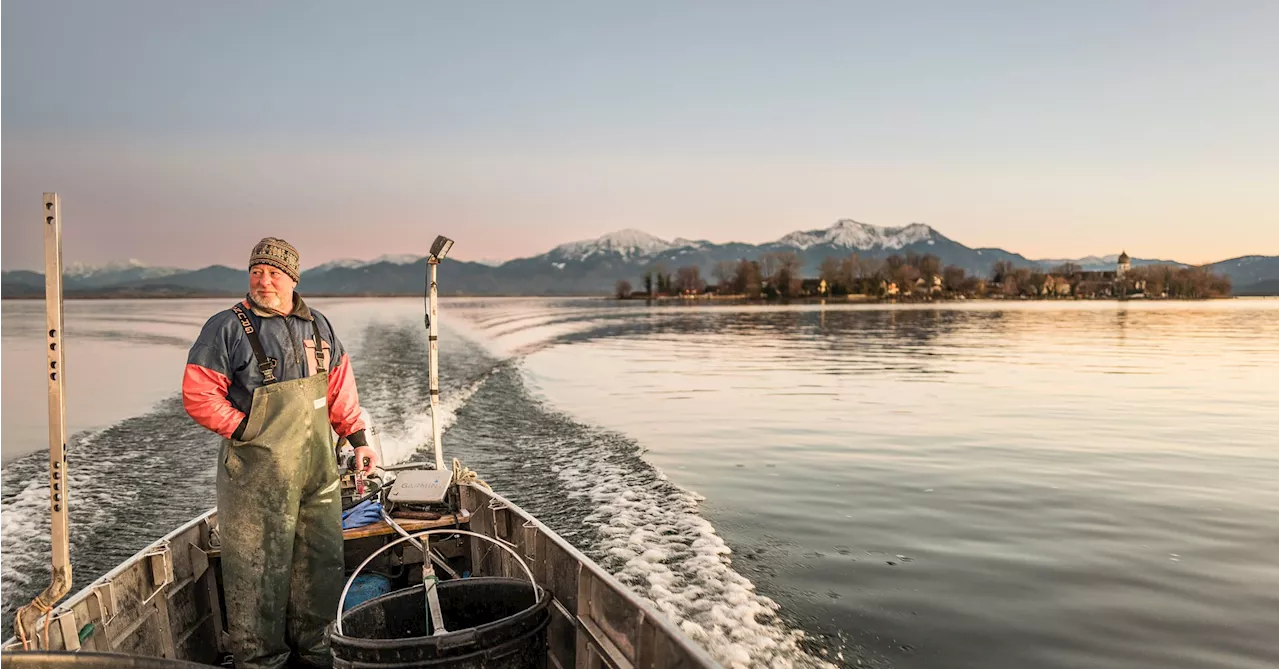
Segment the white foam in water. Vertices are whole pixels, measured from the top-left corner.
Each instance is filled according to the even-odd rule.
[[[419,450],[433,448],[432,420],[432,411],[428,408],[414,414],[406,420],[403,426],[384,430],[375,423],[375,428],[379,434],[384,464],[391,465],[407,461],[416,455]],[[442,432],[446,431],[456,420],[457,413],[488,378],[487,374],[469,386],[441,397],[439,408]]]
[[[39,573],[36,563],[44,553],[28,550],[29,543],[48,535],[48,508],[49,500],[47,484],[40,481],[34,481],[26,484],[22,491],[5,501],[0,516],[0,542],[6,549],[3,553],[8,557],[0,562],[0,579],[4,590],[12,592],[14,586],[30,583],[31,578],[28,574]]]
[[[805,634],[797,630],[788,630],[778,614],[779,607],[772,599],[756,593],[754,584],[731,568],[731,551],[710,523],[697,514],[700,497],[669,483],[661,472],[653,479],[614,463],[602,448],[594,458],[590,451],[562,444],[549,458],[569,465],[554,468],[573,495],[588,498],[598,506],[586,521],[600,526],[607,567],[618,579],[649,600],[685,633],[705,647],[717,660],[729,667],[829,667],[833,665],[808,655],[799,645]]]
[[[15,591],[13,587],[29,584],[33,578],[47,578],[49,572],[50,552],[50,502],[48,482],[44,470],[40,469],[34,479],[19,483],[8,484],[24,486],[20,492],[0,504],[0,542],[7,558],[0,562],[0,583],[6,595]],[[99,528],[104,527],[103,519],[108,516],[103,507],[104,501],[109,503],[112,492],[104,489],[98,481],[101,467],[89,465],[86,470],[72,470],[67,487],[78,501],[76,522]],[[75,448],[88,447],[101,432],[93,432],[76,438]],[[0,470],[0,478],[13,475],[12,470]],[[12,602],[6,597],[5,604],[15,606],[25,602]]]

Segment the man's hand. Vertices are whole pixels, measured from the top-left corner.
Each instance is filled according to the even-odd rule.
[[[379,463],[376,451],[367,445],[366,431],[362,429],[348,435],[347,439],[350,445],[354,447],[354,455],[355,469],[370,474]]]
[[[377,453],[373,448],[366,446],[362,446],[354,449],[354,460],[357,469],[367,474],[372,473],[374,469],[379,463]]]

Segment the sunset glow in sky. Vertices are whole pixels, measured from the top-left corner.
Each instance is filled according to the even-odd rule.
[[[304,268],[337,258],[366,259],[389,253],[425,253],[436,233],[454,237],[459,259],[503,259],[540,254],[557,244],[633,227],[661,237],[760,243],[846,218],[893,227],[921,221],[969,247],[996,246],[1034,258],[1119,253],[1196,263],[1278,251],[1277,4],[1273,1],[786,3],[115,2],[7,0],[3,6],[3,268],[37,268],[42,262],[39,204],[44,190],[63,195],[66,261],[96,264],[125,259],[182,267],[243,263],[257,238],[280,235],[301,248]]]

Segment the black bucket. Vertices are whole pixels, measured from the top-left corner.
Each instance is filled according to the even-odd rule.
[[[437,585],[444,627],[450,631],[442,635],[431,635],[422,585],[378,597],[346,611],[342,617],[343,635],[331,628],[330,637],[335,669],[402,669],[425,668],[544,669],[547,659],[547,629],[550,619],[550,594],[544,590],[535,603],[532,585],[526,580],[491,577],[442,581]]]
[[[197,664],[180,660],[143,656],[132,656],[113,653],[57,651],[17,651],[0,653],[0,663],[6,669],[179,669],[208,669],[207,665]]]

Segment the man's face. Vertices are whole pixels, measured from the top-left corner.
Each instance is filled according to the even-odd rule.
[[[249,275],[250,292],[255,301],[262,305],[272,309],[280,311],[293,302],[293,293],[296,283],[288,274],[271,265],[259,264],[250,268]]]

